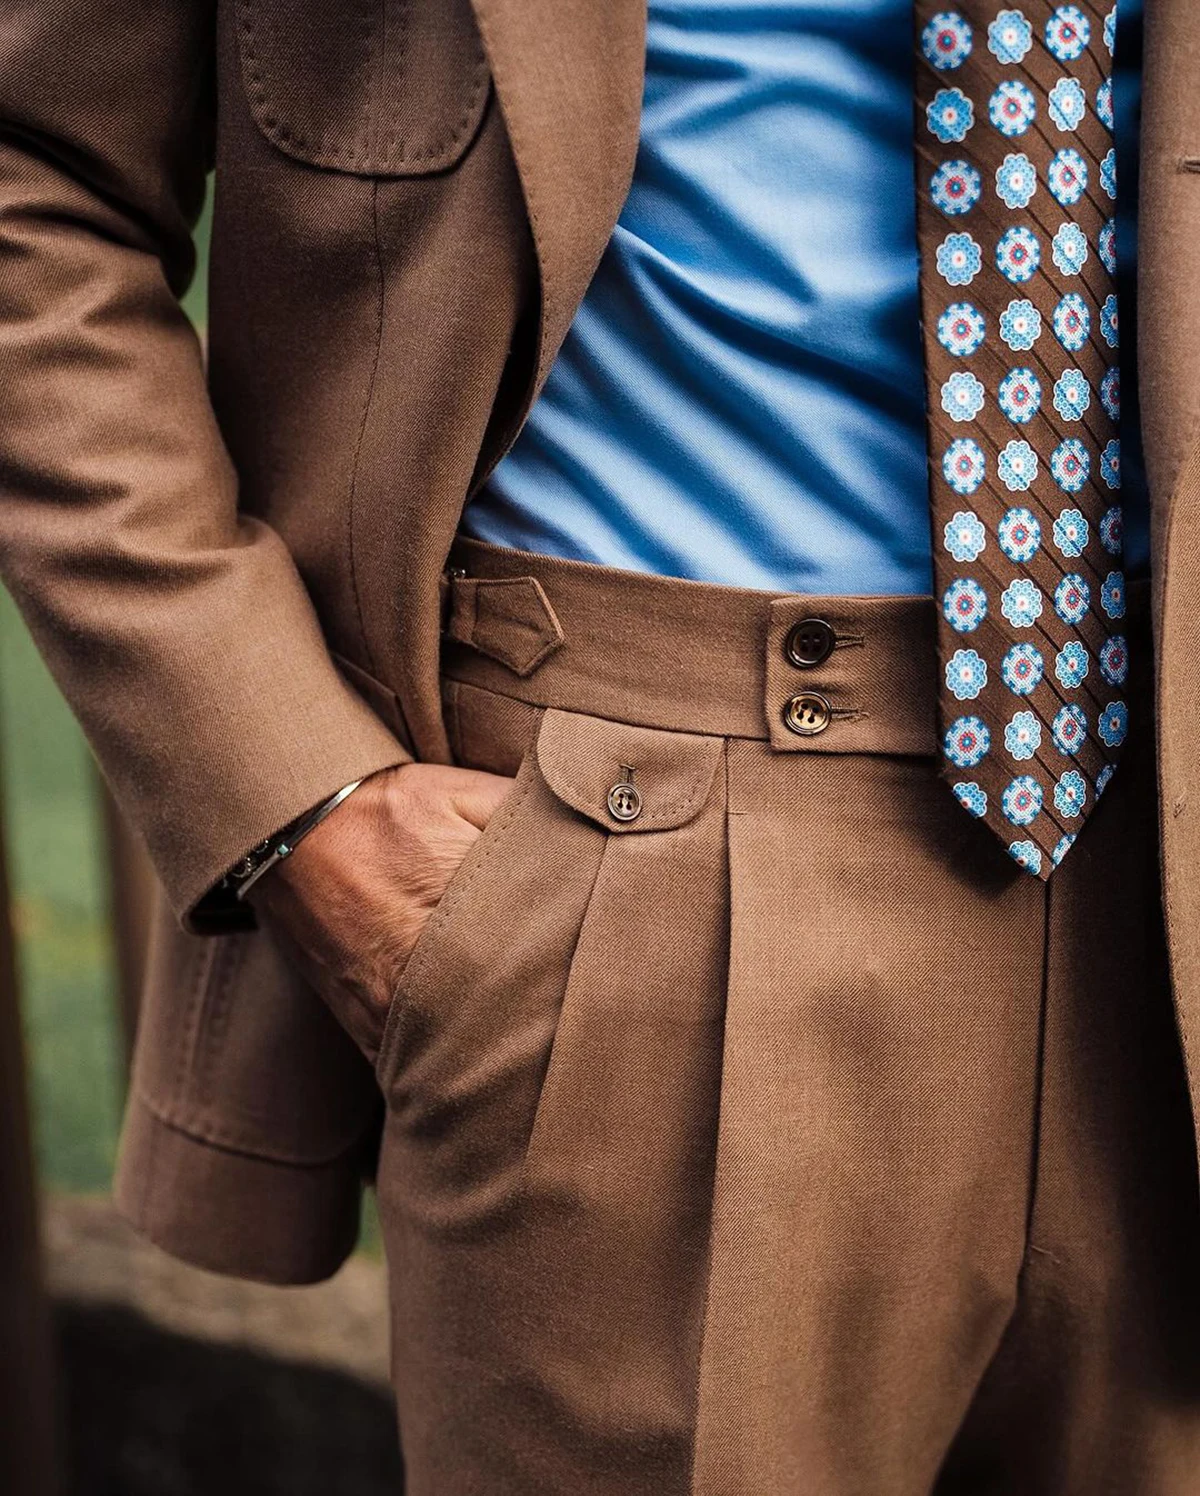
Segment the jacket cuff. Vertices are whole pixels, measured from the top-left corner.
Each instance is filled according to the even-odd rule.
[[[175,1127],[157,1115],[135,1091],[128,1102],[114,1186],[114,1200],[119,1214],[150,1241],[175,1257],[208,1271],[280,1285],[310,1284],[331,1277],[355,1248],[365,1175],[361,1142],[341,1157],[309,1165],[285,1163],[227,1149]]]

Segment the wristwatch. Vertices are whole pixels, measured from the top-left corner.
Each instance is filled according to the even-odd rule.
[[[344,786],[323,802],[303,814],[250,850],[224,877],[220,886],[225,893],[230,893],[239,901],[244,900],[246,894],[263,875],[279,862],[290,856],[299,842],[353,793],[363,781],[357,780]]]

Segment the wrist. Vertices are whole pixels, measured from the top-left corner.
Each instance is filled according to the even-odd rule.
[[[226,875],[222,885],[238,902],[242,902],[263,876],[290,858],[297,846],[362,785],[361,778],[345,785],[249,851]]]

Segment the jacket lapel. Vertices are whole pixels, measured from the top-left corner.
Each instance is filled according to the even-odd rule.
[[[510,138],[530,220],[541,282],[541,305],[536,384],[543,382],[615,225],[631,180],[638,139],[644,71],[646,0],[472,0]]]
[[[1142,426],[1152,504],[1153,562],[1156,602],[1160,604],[1167,568],[1168,514],[1190,446],[1196,441],[1200,411],[1200,258],[1200,94],[1200,21],[1193,0],[1147,0],[1143,76],[1138,245],[1138,357]],[[1185,167],[1188,160],[1196,161],[1197,171]]]

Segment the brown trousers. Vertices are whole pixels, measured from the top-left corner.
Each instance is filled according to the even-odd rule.
[[[379,1185],[393,1301],[395,1377],[410,1495],[799,1496],[1180,1496],[1200,1490],[1200,1259],[1194,1149],[1160,926],[1150,689],[1133,693],[1130,737],[1118,774],[1069,856],[1046,885],[1022,872],[936,776],[932,600],[787,598],[628,574],[463,542],[446,601],[445,708],[459,762],[517,776],[516,786],[457,874],[406,967],[390,1014],[379,1071],[388,1103]],[[825,662],[803,671],[783,651],[790,627],[816,613],[833,625],[839,643]],[[782,721],[790,697],[820,690],[833,707],[828,728],[801,738]],[[1151,673],[1143,595],[1128,622],[1135,662]],[[641,813],[617,820],[608,799],[618,783],[636,787]]]

